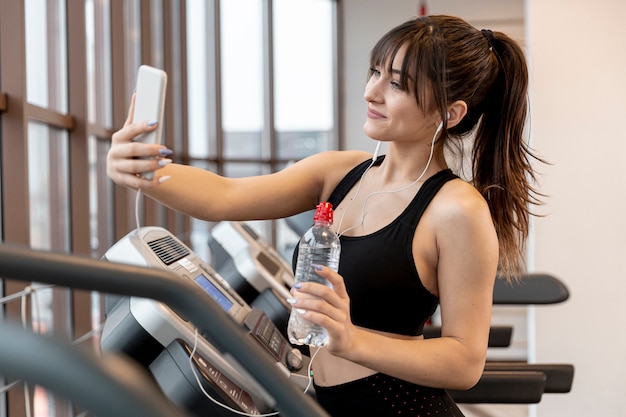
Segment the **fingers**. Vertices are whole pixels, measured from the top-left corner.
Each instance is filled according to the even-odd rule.
[[[131,103],[129,109],[128,115],[126,120],[124,126],[126,126],[132,123],[134,114],[134,108],[136,96],[136,92],[135,94],[134,92],[131,98]]]
[[[149,121],[142,121],[144,122],[133,123],[127,124],[121,129],[113,134],[112,139],[113,144],[130,142],[137,137],[142,134],[155,130],[157,127],[157,123]]]
[[[139,142],[134,142],[133,138],[138,134],[152,130],[156,127],[145,122],[128,125],[113,135],[113,142],[107,156],[107,174],[115,183],[133,188],[148,188],[157,185],[163,181],[158,173],[152,181],[141,178],[139,174],[156,171],[170,164],[172,160],[167,157],[173,152],[164,146],[152,144],[146,144]]]
[[[125,169],[113,168],[110,163],[107,169],[108,176],[116,183],[134,189],[146,189],[154,187],[170,179],[170,176],[161,174],[157,171],[153,179],[147,179],[137,172],[151,172],[156,170],[153,169],[138,168],[136,171],[132,168],[123,168]],[[135,166],[140,166],[139,164]],[[125,170],[130,169],[130,171]]]
[[[321,266],[321,269],[317,270],[316,269],[316,273],[330,282],[335,293],[341,298],[346,298],[348,297],[343,278],[336,272],[325,266]]]
[[[141,143],[141,136],[146,133],[155,130],[158,126],[155,121],[142,121],[133,123],[133,119],[136,94],[133,94],[127,117],[123,128],[113,134],[112,143],[107,155],[107,175],[118,184],[137,189],[155,186],[170,178],[166,175],[161,175],[157,172],[153,180],[148,180],[141,177],[140,173],[155,172],[173,162],[167,157],[173,153],[163,145]]]
[[[339,274],[326,267],[322,267],[322,269],[316,271],[321,277],[325,278],[332,284],[332,288],[323,284],[311,282],[306,282],[296,283],[292,291],[293,298],[288,301],[293,305],[303,309],[316,311],[328,315],[337,319],[345,319],[345,314],[349,309],[349,298],[346,291],[343,279]],[[337,313],[338,311],[342,312],[339,317]]]
[[[156,171],[170,164],[172,160],[168,158],[155,157],[153,154],[142,158],[119,158],[113,157],[109,158],[108,165],[110,172],[114,172],[134,174]]]

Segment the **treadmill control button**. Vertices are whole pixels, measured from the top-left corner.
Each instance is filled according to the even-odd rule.
[[[303,359],[302,354],[299,349],[293,348],[287,352],[286,358],[287,366],[290,371],[296,371],[302,368],[303,364]]]

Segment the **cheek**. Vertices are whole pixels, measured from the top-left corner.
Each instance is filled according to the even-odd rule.
[[[409,132],[416,133],[423,129],[424,125],[424,120],[419,111],[415,108],[406,105],[404,106],[398,106],[396,109],[397,111],[393,113],[393,124],[395,128],[400,129],[408,133]]]

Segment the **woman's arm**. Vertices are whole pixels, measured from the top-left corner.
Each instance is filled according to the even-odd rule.
[[[326,198],[349,169],[369,157],[368,153],[357,151],[343,152],[329,151],[306,158],[276,173],[246,178],[226,178],[196,167],[174,164],[166,157],[168,152],[164,146],[133,142],[133,137],[157,128],[146,123],[132,123],[133,104],[124,127],[114,134],[107,160],[107,172],[110,178],[119,185],[142,190],[145,194],[173,209],[194,217],[210,221],[268,219],[285,217],[314,208],[317,203]],[[155,171],[155,178],[147,181],[137,173]]]

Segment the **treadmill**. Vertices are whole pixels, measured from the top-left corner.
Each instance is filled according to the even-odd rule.
[[[231,416],[243,412],[252,415],[271,412],[271,405],[266,399],[263,388],[232,358],[223,354],[207,341],[189,322],[164,304],[151,299],[136,297],[110,298],[106,304],[107,316],[101,338],[101,350],[124,353],[149,369],[161,388],[174,403],[199,415],[211,410],[217,415]],[[290,345],[284,335],[263,310],[246,302],[228,281],[167,230],[159,227],[142,227],[131,232],[109,249],[103,257],[106,261],[167,270],[179,276],[181,280],[189,280],[197,284],[197,288],[211,296],[226,313],[247,332],[250,342],[260,344],[279,369],[302,390],[309,385],[308,370],[309,358]],[[223,404],[218,405],[207,397],[207,393]]]

